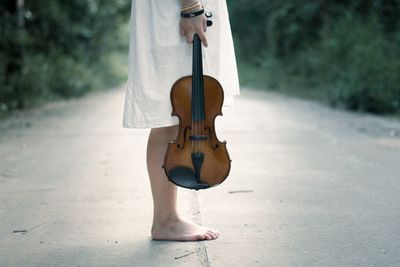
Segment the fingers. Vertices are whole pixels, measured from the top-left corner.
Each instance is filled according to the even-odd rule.
[[[183,36],[186,36],[187,43],[192,43],[194,39],[194,34],[195,36],[196,32],[192,32],[192,31],[187,33],[183,31]],[[207,39],[204,32],[201,31],[197,32],[197,33],[201,41],[206,48],[208,45]]]
[[[181,36],[185,36],[185,32],[184,27],[182,20],[181,20],[179,24],[180,34]]]
[[[191,32],[187,34],[186,35],[187,43],[192,43],[194,38],[194,34],[195,33]]]
[[[207,39],[204,33],[205,32],[199,32],[197,33],[201,41],[206,48],[208,45]],[[184,35],[186,35],[187,44],[188,43],[192,43],[194,39],[194,34],[196,34],[192,32]]]
[[[208,45],[206,37],[203,31],[201,32],[198,33],[198,34],[200,38],[200,39],[205,47],[209,46]]]
[[[204,46],[207,47],[208,45],[207,39],[205,35],[205,34],[207,27],[207,22],[205,18],[197,17],[199,18],[189,18],[191,19],[185,18],[181,19],[179,26],[180,26],[180,35],[185,36],[188,43],[192,43],[193,42],[194,34],[196,34],[197,33]]]

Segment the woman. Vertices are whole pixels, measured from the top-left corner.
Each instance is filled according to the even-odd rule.
[[[206,49],[203,49],[203,59],[204,73],[218,79],[224,89],[225,97],[224,106],[232,106],[233,96],[239,94],[238,79],[232,39],[225,0],[209,0],[203,3],[196,0],[133,0],[131,18],[131,34],[129,56],[129,73],[126,93],[123,125],[127,128],[151,128],[147,148],[147,164],[153,198],[154,208],[153,224],[151,233],[154,240],[172,240],[187,241],[216,239],[220,234],[216,231],[189,221],[179,216],[176,208],[177,194],[177,189],[175,185],[169,182],[162,168],[164,156],[168,141],[174,140],[177,134],[178,119],[171,116],[170,90],[174,82],[182,76],[191,75],[192,47],[193,35],[197,33]],[[213,26],[207,29],[206,24],[206,18],[204,14],[198,15],[203,8],[213,13]],[[180,14],[197,14],[187,19]]]

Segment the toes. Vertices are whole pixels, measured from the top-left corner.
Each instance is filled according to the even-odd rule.
[[[218,238],[219,234],[219,232],[212,229],[207,229],[207,233],[209,233],[213,238],[214,239]]]
[[[189,238],[187,239],[191,241],[203,240],[207,240],[207,235],[205,234],[199,234],[192,236]]]
[[[207,232],[205,235],[205,240],[210,240],[214,239],[211,234]]]
[[[209,230],[218,235],[219,235],[219,232],[215,230],[211,229]]]
[[[213,240],[218,238],[219,234],[220,233],[213,232],[209,230],[208,230],[203,234],[199,234],[192,236],[188,237],[187,240],[195,241],[196,240]]]
[[[212,239],[214,239],[218,238],[218,234],[214,232],[209,230],[207,233]]]

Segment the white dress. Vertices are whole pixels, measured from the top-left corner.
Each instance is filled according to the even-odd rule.
[[[171,116],[172,109],[170,99],[170,91],[173,84],[176,80],[184,76],[191,75],[192,69],[192,45],[187,43],[185,37],[180,35],[179,26],[181,4],[179,0],[132,0],[130,35],[129,64],[128,80],[126,84],[126,90],[123,122],[123,126],[127,128],[154,128],[174,125],[178,124],[178,119]],[[203,62],[204,74],[214,77],[221,83],[225,93],[224,106],[233,106],[233,96],[239,94],[239,87],[235,56],[227,9],[226,0],[207,0],[204,4],[205,9],[212,12],[213,25],[207,29],[206,35],[208,42],[208,47],[203,49]]]

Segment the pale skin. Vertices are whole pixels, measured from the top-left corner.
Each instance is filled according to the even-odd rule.
[[[192,241],[211,240],[218,238],[219,233],[212,229],[199,225],[184,218],[179,215],[177,209],[177,187],[167,179],[164,171],[161,167],[163,163],[164,157],[168,142],[175,139],[178,131],[178,126],[171,126],[169,127],[153,128],[150,132],[147,147],[147,165],[150,181],[154,205],[153,222],[151,233],[154,240]],[[179,25],[180,29],[181,35],[186,37],[188,43],[192,43],[194,34],[197,33],[205,46],[207,46],[207,40],[205,35],[206,27],[206,17],[203,15],[192,18],[181,18]],[[182,6],[186,6],[194,1],[192,0],[181,0]],[[186,12],[197,11],[198,7]]]

